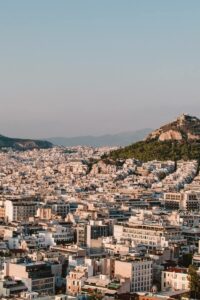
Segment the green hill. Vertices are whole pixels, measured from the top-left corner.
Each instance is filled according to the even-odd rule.
[[[26,139],[12,138],[0,135],[0,149],[5,148],[12,148],[16,150],[28,150],[37,148],[40,149],[52,148],[52,143],[48,142],[49,141],[37,140]]]
[[[149,141],[144,141],[138,142],[129,146],[111,152],[107,158],[114,160],[120,159],[124,159],[133,158],[133,157],[142,161],[161,160],[161,161],[168,160],[181,160],[181,159],[185,160],[200,159],[200,142],[190,142],[192,143],[173,141],[163,141],[151,140]],[[106,158],[106,156],[103,157]]]
[[[174,121],[170,123],[165,125],[154,131],[147,136],[146,140],[135,143],[131,145],[111,152],[106,158],[106,156],[102,157],[105,158],[116,161],[118,159],[136,158],[142,161],[159,160],[187,160],[198,159],[199,161],[200,155],[200,121],[198,118],[183,114]]]

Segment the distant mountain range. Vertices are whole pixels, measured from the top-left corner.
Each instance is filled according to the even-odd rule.
[[[16,150],[29,150],[37,148],[38,149],[45,149],[50,148],[53,146],[51,142],[47,141],[40,140],[24,139],[16,138],[12,138],[1,135],[0,136],[0,149],[5,148],[12,148]]]
[[[149,128],[145,128],[145,129],[129,132],[124,132],[116,134],[110,134],[98,136],[89,136],[65,137],[56,137],[48,138],[47,140],[53,144],[56,145],[69,147],[82,145],[85,146],[99,147],[106,146],[125,146],[131,143],[144,139],[148,133],[149,135],[149,133],[153,130]]]
[[[158,129],[153,131],[149,134],[145,140],[134,143],[126,147],[113,151],[108,155],[107,159],[114,160],[120,159],[135,158],[143,161],[160,160],[188,160],[195,159],[200,161],[200,120],[196,117],[184,114],[183,114],[174,121],[163,126]]]

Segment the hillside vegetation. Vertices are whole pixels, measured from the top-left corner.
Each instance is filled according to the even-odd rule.
[[[108,157],[104,156],[103,158],[107,158],[115,161],[118,159],[123,159],[134,158],[138,159],[142,161],[161,160],[161,161],[168,160],[190,160],[195,159],[199,160],[200,156],[200,142],[189,142],[167,141],[162,142],[157,140],[151,140],[149,141],[144,141],[138,142],[124,148],[119,149],[111,152]]]
[[[145,140],[132,144],[131,145],[111,152],[106,158],[106,156],[102,157],[108,161],[115,161],[120,159],[124,159],[133,158],[138,159],[142,161],[161,160],[161,161],[168,160],[199,160],[200,156],[200,120],[196,117],[183,114],[174,121],[170,123],[166,124],[150,133]]]

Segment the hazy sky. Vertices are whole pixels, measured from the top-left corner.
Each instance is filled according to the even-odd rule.
[[[30,137],[73,136],[78,135],[111,133],[148,127],[154,128],[174,118],[182,112],[190,113],[200,117],[200,0],[82,0],[36,0],[32,1],[22,0],[1,0],[0,6],[0,133],[11,136]]]

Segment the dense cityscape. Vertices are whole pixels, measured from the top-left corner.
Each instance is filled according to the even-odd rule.
[[[200,58],[200,0],[99,0],[28,0],[0,1],[0,300],[200,300]]]
[[[0,249],[0,291],[1,299],[14,299],[18,300],[31,299],[43,300],[50,299],[60,300],[71,299],[136,299],[140,300],[169,299],[188,299],[191,294],[199,295],[200,244],[200,181],[199,160],[161,161],[156,160],[144,162],[131,158],[110,163],[101,157],[106,157],[118,148],[104,147],[100,148],[84,147],[55,147],[47,149],[34,149],[21,151],[10,148],[2,148],[0,155],[0,215],[1,221],[0,232],[1,236]]]

